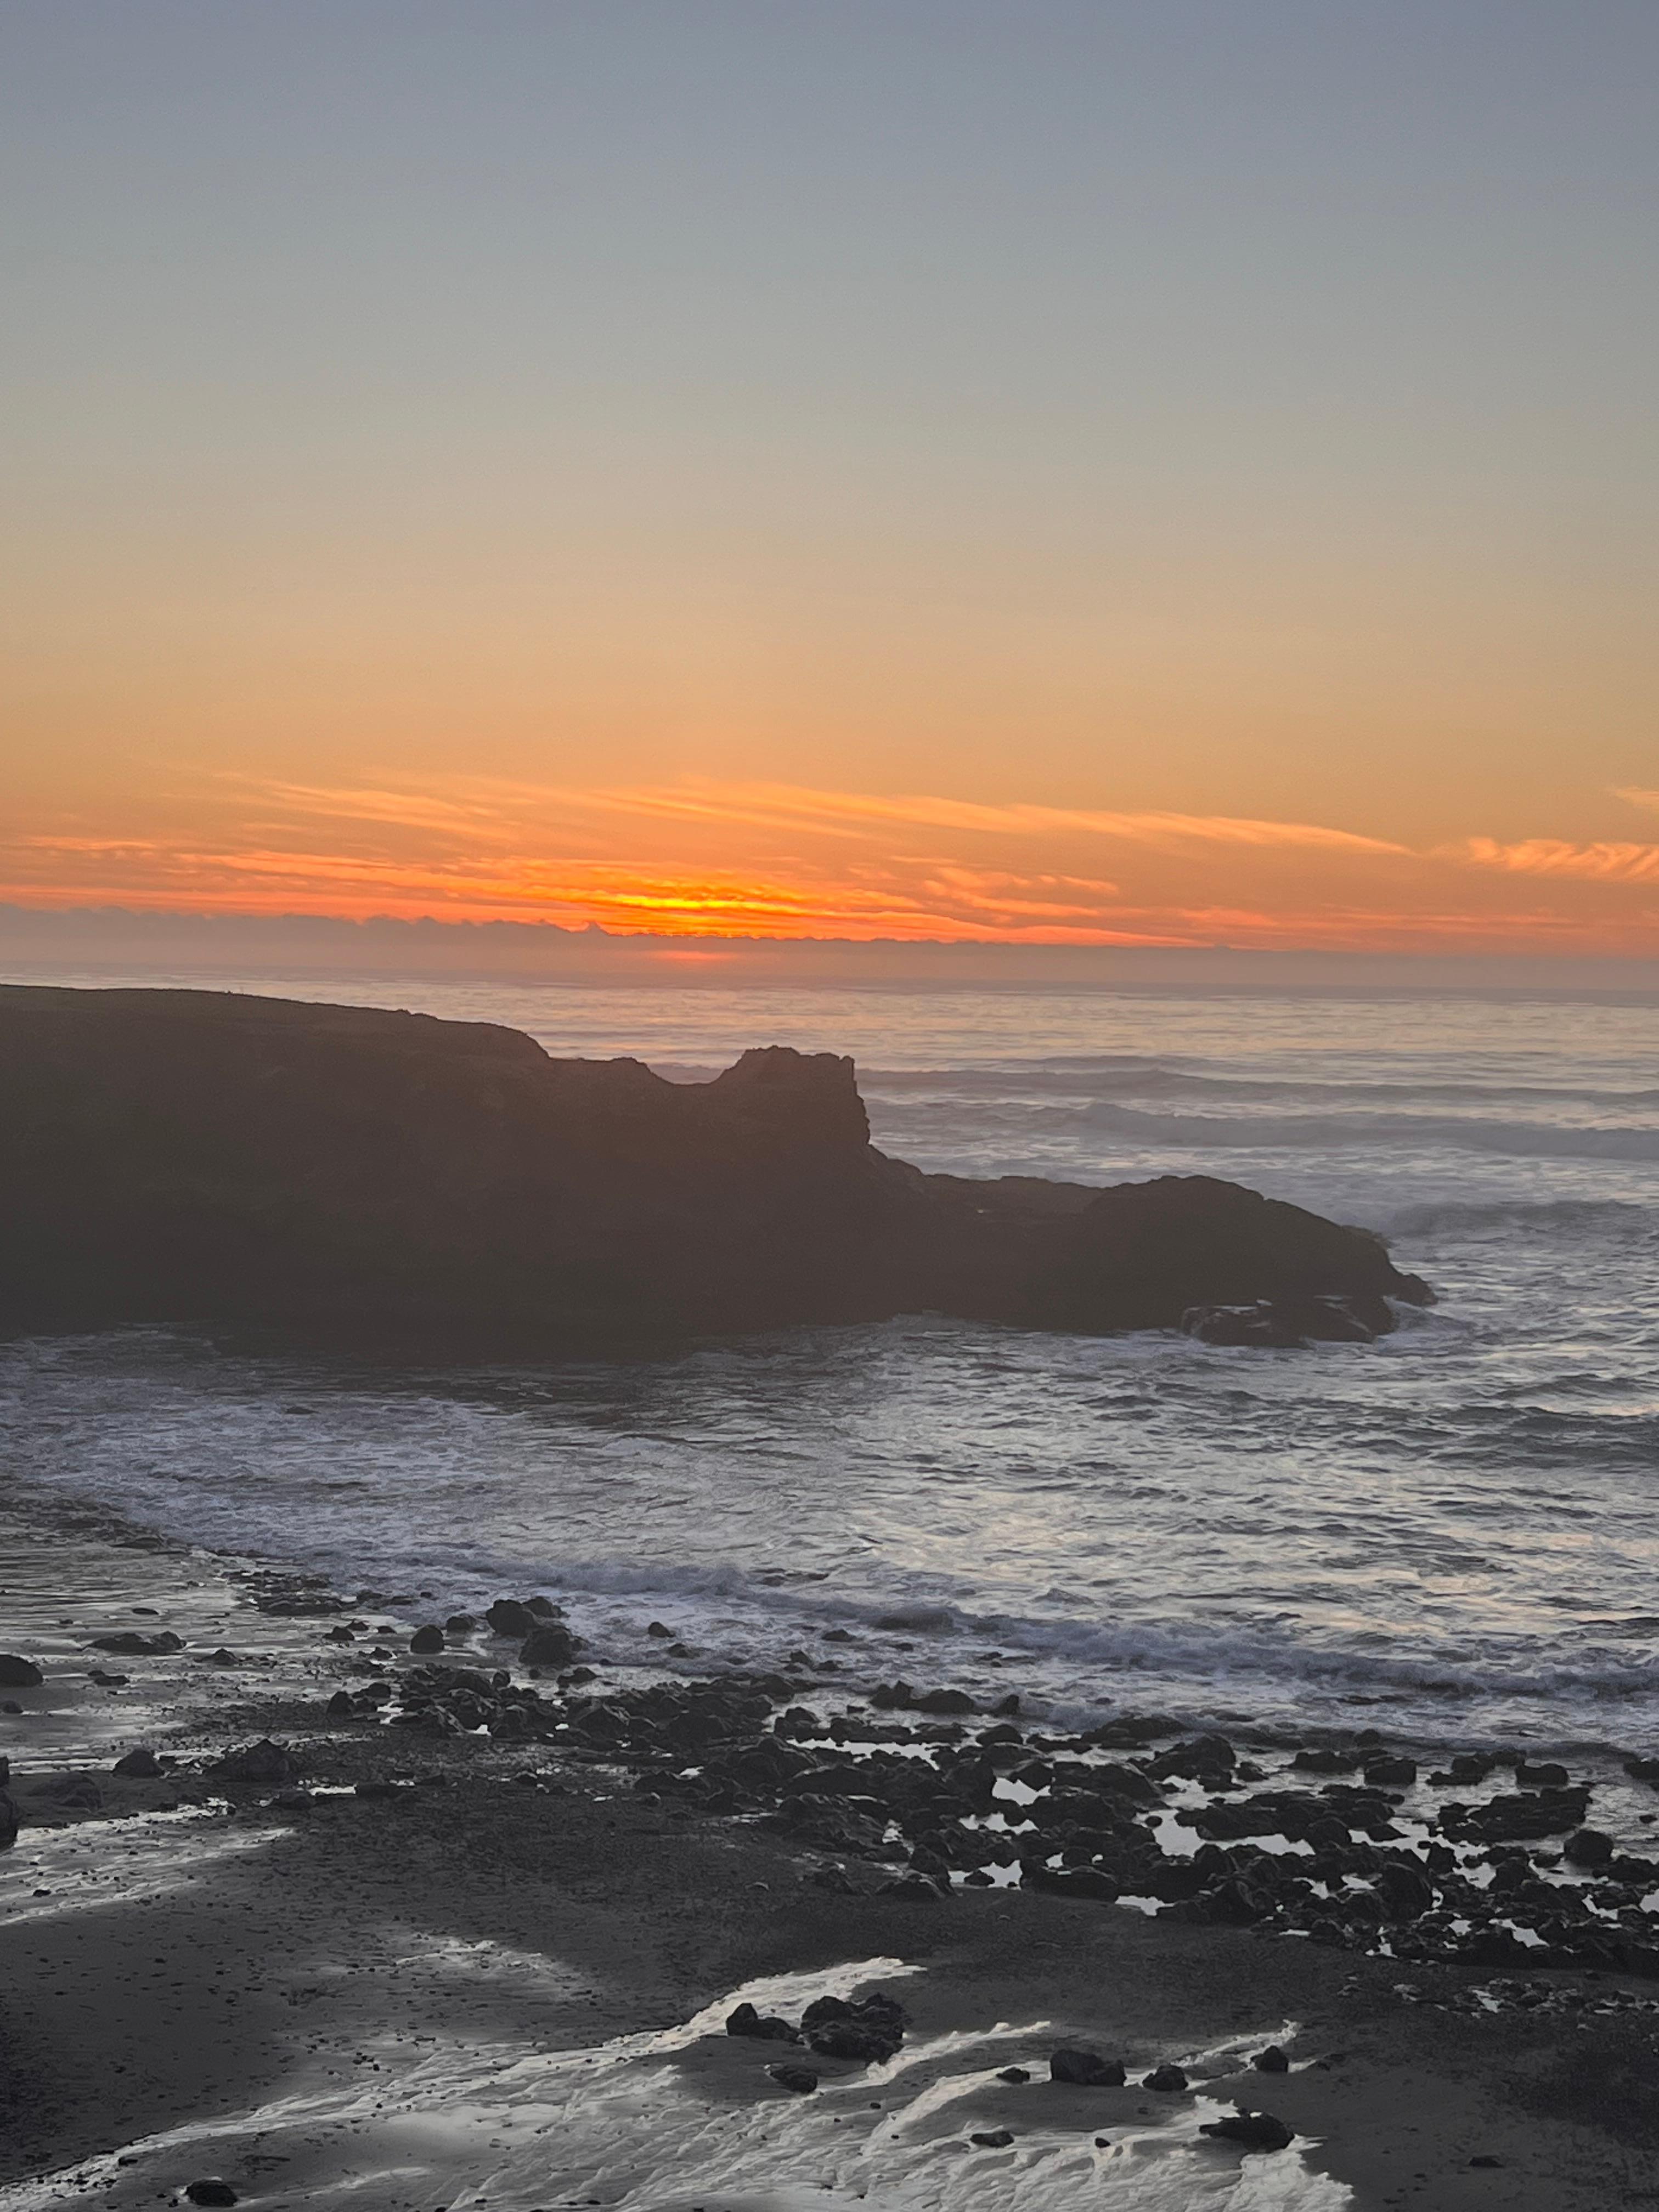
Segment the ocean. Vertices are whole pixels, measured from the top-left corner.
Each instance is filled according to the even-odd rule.
[[[1171,1335],[1048,1336],[929,1318],[704,1344],[663,1358],[421,1371],[227,1351],[185,1334],[147,1329],[0,1344],[0,1428],[13,1509],[85,1512],[229,1559],[296,1565],[355,1589],[433,1595],[417,1615],[540,1589],[561,1600],[604,1665],[661,1668],[659,1620],[692,1651],[686,1668],[838,1656],[847,1680],[952,1683],[1068,1722],[1129,1711],[1231,1724],[1376,1726],[1401,1739],[1659,1749],[1659,1030],[1650,1006],[1537,999],[583,988],[386,978],[234,984],[277,995],[403,1006],[521,1027],[557,1055],[633,1054],[675,1080],[707,1077],[752,1044],[854,1054],[878,1146],[929,1170],[1112,1182],[1182,1172],[1227,1177],[1382,1232],[1440,1297],[1378,1345],[1274,1352],[1208,1348]]]

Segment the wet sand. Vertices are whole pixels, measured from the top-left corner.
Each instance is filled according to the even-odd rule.
[[[996,1887],[939,1896],[822,1887],[825,1855],[735,1814],[641,1788],[639,1774],[586,1748],[324,1723],[319,1701],[362,1664],[327,1638],[327,1618],[258,1612],[252,1586],[198,1558],[135,1552],[137,1595],[106,1558],[89,1600],[54,1613],[47,1681],[8,1723],[22,1832],[0,1860],[0,2212],[95,2200],[119,2208],[166,2202],[195,2176],[223,2174],[245,2203],[527,2211],[568,2203],[732,2212],[848,2200],[945,2208],[1069,2203],[1095,2185],[1137,2212],[1224,2204],[1237,2212],[1334,2212],[1344,2204],[1565,2212],[1658,2200],[1659,1982],[1542,1970],[1496,2010],[1492,1967],[1367,1956],[1255,1929],[1191,1925],[1090,1899]],[[873,1983],[899,1996],[909,2014],[904,2047],[883,2067],[815,2060],[818,2092],[794,2097],[768,2073],[789,2049],[726,2036],[720,2023],[742,1994],[784,2008]],[[109,1705],[82,1694],[88,1632],[138,1603],[191,1629],[185,1655],[118,1662],[134,1680]],[[216,1779],[208,1766],[223,1744],[268,1735],[292,1745],[304,1793]],[[1298,2136],[1288,2151],[1247,2156],[1196,2131],[1237,2100],[1277,2113]],[[1124,2061],[1131,2087],[1083,2090],[1047,2081],[1049,2053],[1073,2043]],[[106,1771],[136,1732],[179,1764],[147,1781]],[[254,1658],[233,1687],[192,1655],[234,1644]],[[1183,2066],[1193,2087],[1173,2095],[1133,2086],[1161,2063]],[[1255,2073],[1249,2057],[1272,2041],[1290,2051],[1289,2074]],[[62,1790],[96,1769],[94,1805]]]

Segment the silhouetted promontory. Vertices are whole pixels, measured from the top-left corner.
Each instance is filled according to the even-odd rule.
[[[773,1047],[749,1052],[710,1083],[672,1084],[635,1060],[556,1060],[514,1030],[408,1013],[199,991],[0,988],[0,1320],[14,1329],[49,1330],[151,1321],[269,1327],[319,1338],[546,1352],[814,1323],[869,1322],[913,1311],[1084,1333],[1183,1326],[1218,1341],[1265,1343],[1372,1335],[1395,1325],[1390,1299],[1425,1304],[1431,1294],[1370,1235],[1211,1177],[1169,1177],[1103,1188],[1014,1176],[989,1182],[925,1174],[872,1148],[851,1060]]]

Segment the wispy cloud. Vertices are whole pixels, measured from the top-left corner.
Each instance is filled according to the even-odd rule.
[[[1505,844],[1486,837],[1474,837],[1450,849],[1452,856],[1478,866],[1519,874],[1616,883],[1659,882],[1659,845],[1617,842],[1580,844],[1543,837]]]
[[[780,937],[1395,949],[1433,945],[1583,945],[1659,951],[1659,843],[1472,837],[1426,852],[1340,827],[1246,816],[1090,808],[851,792],[740,779],[584,787],[478,776],[416,777],[379,769],[352,781],[220,778],[167,797],[168,835],[102,835],[137,824],[70,816],[0,849],[0,897],[262,911],[541,921],[674,938]],[[1659,807],[1659,793],[1632,790],[1626,797]]]

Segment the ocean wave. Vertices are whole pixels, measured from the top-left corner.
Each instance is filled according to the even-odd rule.
[[[1352,1691],[1401,1691],[1439,1699],[1493,1697],[1608,1700],[1659,1695],[1659,1643],[1646,1616],[1599,1617],[1547,1643],[1535,1637],[1465,1638],[1460,1646],[1399,1648],[1372,1632],[1351,1643],[1299,1633],[1282,1620],[1091,1620],[1073,1613],[987,1610],[964,1592],[957,1596],[792,1590],[784,1606],[774,1584],[731,1566],[588,1560],[548,1569],[532,1581],[575,1606],[583,1596],[627,1596],[682,1607],[718,1601],[723,1618],[678,1621],[684,1637],[720,1646],[744,1625],[730,1616],[732,1607],[754,1616],[746,1627],[773,1643],[832,1626],[858,1631],[862,1640],[844,1656],[872,1676],[891,1672],[897,1658],[924,1682],[982,1673],[989,1648],[1042,1663],[1047,1680],[1021,1685],[1084,1705],[1122,1700],[1126,1677],[1189,1699],[1200,1685],[1212,1694]],[[886,1638],[911,1638],[911,1653],[896,1656]],[[745,1636],[732,1659],[755,1656]],[[604,1650],[605,1632],[588,1623]],[[608,1657],[639,1656],[629,1647]]]
[[[1233,1118],[1158,1114],[1097,1102],[1063,1116],[1073,1128],[1081,1124],[1101,1136],[1161,1149],[1252,1151],[1268,1149],[1326,1151],[1374,1147],[1463,1150],[1523,1158],[1582,1158],[1659,1164],[1659,1128],[1632,1126],[1601,1128],[1520,1121],[1487,1121],[1448,1115],[1357,1114],[1345,1116],[1241,1116]],[[1061,1109],[1037,1109],[1038,1120],[1059,1118]],[[1033,1109],[1023,1108],[1020,1118],[1030,1121]]]
[[[1207,1073],[1154,1060],[1127,1058],[1085,1061],[995,1063],[977,1066],[906,1069],[860,1066],[858,1079],[866,1097],[901,1097],[917,1092],[933,1097],[1025,1101],[1051,1097],[1119,1103],[1144,1097],[1274,1103],[1301,1099],[1314,1106],[1334,1104],[1396,1108],[1405,1105],[1561,1108],[1619,1113],[1659,1111],[1659,1089],[1414,1079],[1331,1082],[1311,1077],[1289,1076],[1271,1079]]]

